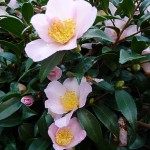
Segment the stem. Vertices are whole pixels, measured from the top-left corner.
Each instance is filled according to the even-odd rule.
[[[140,5],[142,1],[143,0],[140,0],[138,4],[135,8],[133,12],[129,18],[125,25],[120,32],[114,44],[115,47],[119,42],[120,38],[124,31],[130,23],[131,19],[133,18],[134,14],[137,9],[137,7],[138,9]]]
[[[140,121],[137,121],[137,124],[140,126],[142,126],[146,128],[150,129],[150,124],[147,124]]]

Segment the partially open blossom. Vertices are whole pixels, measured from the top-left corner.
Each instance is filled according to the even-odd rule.
[[[31,22],[36,31],[41,39],[38,39],[27,44],[25,50],[28,56],[29,57],[35,61],[40,61],[50,56],[56,52],[59,51],[66,50],[70,50],[76,47],[77,47],[77,39],[81,37],[92,25],[96,17],[97,12],[96,8],[91,6],[91,4],[83,0],[49,0],[46,7],[46,13],[44,14],[38,14],[34,15],[31,19]]]
[[[145,62],[147,63],[142,63],[142,65],[141,65],[146,74],[150,74],[150,62]],[[142,51],[142,55],[150,54],[150,47],[148,47],[148,48]]]
[[[54,115],[55,124],[59,127],[63,127],[67,125],[72,115],[75,110],[84,106],[86,102],[88,94],[92,91],[92,88],[89,83],[85,81],[81,81],[80,86],[78,83],[76,78],[69,78],[65,80],[63,84],[57,81],[53,81],[49,83],[46,89],[44,90],[48,99],[48,100],[45,101],[45,107],[48,108],[49,112],[51,112],[56,115]],[[57,116],[57,120],[55,117],[55,116]],[[62,117],[60,116],[65,115]]]
[[[60,78],[62,75],[62,71],[59,67],[55,67],[50,73],[47,77],[48,79],[52,81],[60,79]]]
[[[28,96],[25,96],[21,98],[21,102],[27,106],[32,106],[32,105],[34,101],[33,97],[30,95],[26,95]]]
[[[21,91],[22,92],[26,90],[26,86],[20,83],[18,83],[18,87],[19,91]]]
[[[69,149],[75,146],[81,142],[86,137],[86,133],[85,130],[82,129],[76,117],[75,117],[70,120],[68,125],[62,128],[57,127],[54,123],[50,125],[49,130],[48,128],[48,133],[50,137],[52,140],[54,149],[56,150],[60,150]]]
[[[122,20],[119,15],[118,17],[117,15],[118,19],[119,17],[120,19],[109,20],[105,21],[105,25],[108,26],[116,27],[121,31],[123,29],[129,18],[128,17],[124,17]],[[122,39],[131,35],[137,32],[138,31],[137,29],[137,25],[131,25],[125,29],[122,34],[120,38],[121,39]],[[110,28],[108,28],[106,27],[104,32],[114,40],[118,39],[117,38],[117,34],[116,31]],[[109,6],[109,8],[111,12],[112,16],[113,14],[114,16],[117,9],[110,1]],[[139,35],[140,35],[140,33],[136,34]]]

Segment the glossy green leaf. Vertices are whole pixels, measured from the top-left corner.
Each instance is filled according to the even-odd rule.
[[[115,93],[115,97],[118,107],[121,112],[125,117],[128,121],[134,130],[136,128],[137,112],[137,110],[135,102],[131,95],[130,94],[123,90],[116,90]]]
[[[34,131],[33,133],[34,129],[34,126],[33,125],[28,123],[26,123],[22,124],[22,125],[18,127],[18,131],[20,139],[25,142],[29,142],[27,141],[34,137]]]
[[[134,7],[133,0],[123,0],[123,1],[120,5],[121,9],[125,12],[124,13],[130,17],[132,14],[134,10]]]
[[[98,104],[100,105],[95,105],[93,106],[93,110],[95,113],[97,117],[110,131],[111,132],[118,137],[119,133],[119,130],[117,117],[115,113],[110,109],[104,105],[102,104]]]
[[[83,38],[88,38],[86,39],[95,38],[99,38],[106,41],[110,42],[114,42],[115,41],[108,36],[107,35],[105,32],[99,29],[89,29],[83,36]]]
[[[15,35],[19,37],[21,37],[21,34],[24,28],[24,26],[22,22],[22,21],[15,17],[7,17],[0,20],[0,27],[1,27],[9,32],[10,32]]]
[[[111,84],[105,81],[102,81],[98,83],[96,82],[93,83],[102,89],[104,89],[104,90],[113,92],[114,90],[114,86]]]
[[[141,56],[140,54],[133,53],[130,51],[125,50],[121,49],[120,51],[120,55],[119,62],[121,64],[127,63],[125,62],[139,59],[146,57],[145,56]]]
[[[9,52],[2,52],[4,53],[0,53],[0,57],[2,57],[12,62],[17,62],[17,59],[15,55]]]
[[[46,59],[42,61],[41,62],[41,66],[39,74],[40,78],[41,83],[42,82],[52,70],[54,67],[61,63],[62,60],[66,52],[67,51],[61,51],[59,52],[58,52],[54,54]]]
[[[46,149],[50,146],[51,142],[43,139],[41,138],[38,138],[34,139],[28,149],[29,150],[48,150]]]
[[[21,9],[22,13],[22,15],[25,20],[28,24],[30,24],[30,20],[33,15],[34,15],[34,11],[33,7],[31,3],[24,3],[22,7],[22,11]]]
[[[147,13],[143,15],[138,21],[137,25],[140,26],[141,26],[142,23],[149,19],[150,19],[150,13]]]
[[[140,6],[140,10],[145,11],[146,9],[150,4],[150,0],[144,0]]]
[[[48,129],[48,128],[53,121],[52,117],[48,114],[47,114],[46,110],[42,115],[40,119],[39,119],[37,123],[38,127],[38,129],[40,133],[43,138],[48,138],[48,131],[47,133]]]
[[[103,143],[103,138],[100,124],[99,123],[95,117],[92,113],[85,109],[79,109],[77,112],[77,116],[81,124],[87,133],[87,136],[96,143],[99,149],[101,149],[101,147]]]
[[[4,119],[10,116],[14,113],[21,107],[22,103],[20,102],[20,98],[15,97],[13,98],[12,98],[0,104],[0,113],[1,111],[0,116],[0,120]]]

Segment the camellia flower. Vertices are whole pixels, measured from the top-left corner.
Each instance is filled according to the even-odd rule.
[[[62,71],[59,67],[55,67],[50,73],[47,77],[48,79],[52,81],[60,79],[60,78],[62,75]]]
[[[120,19],[109,20],[105,21],[105,25],[107,26],[111,26],[115,27],[114,26],[121,30],[123,29],[125,25],[129,18],[128,17],[124,17],[122,20],[119,15],[118,17],[117,15],[118,19],[119,17]],[[131,25],[125,29],[120,38],[121,39],[122,39],[131,35],[137,32],[138,31],[137,29],[137,25]],[[109,36],[115,41],[117,39],[117,35],[116,31],[110,28],[108,28],[106,27],[104,32]],[[114,16],[117,9],[110,1],[109,6],[109,8],[111,12],[112,16],[113,14]],[[140,33],[136,34],[139,35],[140,35]]]
[[[9,14],[6,12],[6,7],[4,6],[0,6],[0,16],[7,15]],[[2,2],[4,2],[3,0]]]
[[[19,6],[16,0],[10,0],[10,2],[8,4],[9,7],[13,9],[15,9],[19,7]]]
[[[150,62],[145,62],[147,63],[143,63],[142,66],[142,67],[146,74],[150,75]],[[150,47],[148,47],[148,48],[142,51],[142,55],[150,54]]]
[[[36,31],[41,39],[38,39],[27,44],[25,50],[28,56],[35,61],[40,61],[50,56],[56,52],[59,51],[65,50],[69,50],[74,48],[77,47],[77,39],[81,37],[92,25],[96,17],[97,12],[96,8],[91,6],[91,4],[83,0],[50,0],[47,4],[46,13],[44,14],[38,14],[34,15],[31,19],[31,22]]]
[[[65,80],[63,84],[57,81],[53,81],[49,83],[46,89],[44,90],[48,99],[48,100],[45,101],[45,107],[48,108],[50,115],[52,112],[55,122],[55,124],[59,127],[63,127],[67,125],[72,115],[75,110],[84,106],[86,102],[87,96],[92,90],[92,89],[91,85],[87,82],[83,81],[81,81],[80,86],[78,83],[76,78],[69,78]],[[65,115],[62,117],[60,116]],[[57,118],[57,119],[55,118],[56,116]]]
[[[28,96],[25,96],[21,98],[21,102],[27,106],[32,106],[32,105],[34,101],[33,97],[30,95],[26,95]]]
[[[76,117],[72,118],[69,122],[69,124],[65,127],[61,128],[57,127],[54,123],[50,125],[49,130],[48,128],[48,133],[50,137],[52,140],[54,149],[56,150],[60,150],[69,149],[75,146],[81,142],[86,137],[86,133],[85,130],[82,129]]]

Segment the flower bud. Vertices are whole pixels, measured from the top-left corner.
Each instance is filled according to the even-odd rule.
[[[141,67],[139,64],[134,64],[132,67],[133,71],[138,72],[136,71],[140,71]]]
[[[26,90],[26,86],[20,83],[18,83],[18,88],[20,92],[22,92]]]
[[[123,81],[118,81],[116,84],[117,89],[118,88],[122,88],[124,86],[125,82]]]
[[[34,101],[33,97],[30,95],[26,95],[28,96],[25,96],[21,98],[21,102],[27,106],[30,106],[28,107],[32,106],[32,105]]]
[[[62,75],[62,71],[59,67],[55,67],[50,73],[47,77],[48,79],[52,81],[60,79]]]

